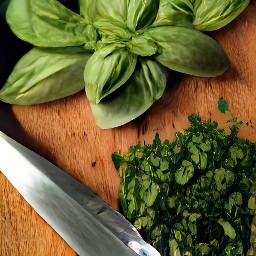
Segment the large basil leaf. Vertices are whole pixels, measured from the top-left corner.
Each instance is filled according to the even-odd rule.
[[[193,6],[190,1],[191,0],[160,0],[159,10],[156,18],[154,22],[151,26],[155,27],[162,26],[170,25],[175,26],[181,26],[192,27],[193,17]]]
[[[37,0],[11,0],[7,10],[7,21],[13,31],[19,38],[32,44],[35,46],[46,47],[54,47],[77,46],[85,45],[85,47],[91,49],[95,43],[97,38],[97,34],[95,28],[91,25],[87,25],[82,17],[67,8],[56,0],[39,1]]]
[[[156,60],[165,66],[173,70],[192,75],[206,77],[214,77],[223,74],[228,69],[229,61],[222,47],[213,39],[209,36],[199,31],[190,28],[170,26],[163,26],[161,27],[151,28],[147,30],[147,32],[159,46],[159,53],[156,57]]]
[[[91,55],[91,53],[85,52],[83,48],[77,47],[70,48],[65,48],[61,49],[57,48],[53,49],[38,48],[34,48],[21,58],[14,68],[14,69],[4,86],[0,91],[0,100],[13,104],[29,105],[46,102],[61,98],[74,94],[83,89],[85,85],[83,77],[83,72],[85,64]]]
[[[127,25],[130,30],[134,32],[141,29],[148,27],[155,19],[158,11],[159,5],[159,0],[130,0],[128,5],[127,20]]]
[[[194,0],[194,18],[193,25],[195,29],[207,31],[211,31],[216,30],[226,25],[236,18],[237,16],[243,12],[250,2],[250,0]]]
[[[164,67],[154,61],[144,58],[139,62],[137,67],[131,78],[127,81],[125,85],[119,89],[114,97],[98,104],[90,103],[90,104],[98,126],[104,129],[120,126],[136,118],[142,114],[157,100],[163,95],[165,89],[166,83],[166,76]]]
[[[86,94],[88,99],[94,103],[98,103],[105,97],[117,89],[125,83],[129,79],[132,74],[134,70],[136,65],[137,59],[136,55],[132,53],[122,45],[120,46],[116,44],[112,44],[110,45],[104,46],[95,52],[86,64],[84,74],[84,78],[86,85]]]

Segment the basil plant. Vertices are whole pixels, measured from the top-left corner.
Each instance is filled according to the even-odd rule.
[[[143,113],[157,100],[163,95],[167,82],[167,76],[170,80],[168,69],[190,75],[206,77],[213,77],[221,75],[228,69],[229,63],[228,58],[220,44],[202,31],[211,31],[221,28],[237,17],[249,5],[249,0],[107,0],[78,0],[78,11],[73,11],[57,0],[36,1],[32,0],[10,0],[6,13],[6,19],[10,28],[17,37],[31,44],[33,48],[19,60],[0,91],[0,100],[12,104],[32,105],[51,101],[72,95],[84,89],[98,126],[102,128],[113,128],[124,124],[134,119]]]

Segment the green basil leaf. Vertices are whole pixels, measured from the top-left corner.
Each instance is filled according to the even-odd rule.
[[[158,49],[158,48],[154,41],[150,38],[145,37],[142,33],[141,35],[137,36],[134,36],[127,42],[125,44],[130,50],[133,53],[140,56],[150,56],[156,53]]]
[[[69,48],[64,48],[60,49],[58,48],[50,49],[34,48],[22,57],[17,63],[4,86],[0,91],[0,100],[14,104],[28,105],[46,102],[65,97],[76,93],[84,88],[85,84],[83,78],[83,72],[85,64],[91,55],[91,53],[85,52],[83,48],[77,47],[73,47]]]
[[[86,85],[86,94],[88,99],[94,103],[98,104],[102,99],[117,89],[125,83],[129,79],[132,74],[134,70],[136,65],[137,59],[136,55],[132,54],[129,50],[122,46],[122,44],[120,48],[118,44],[111,44],[103,47],[94,53],[87,63],[85,67],[84,74],[84,78]]]
[[[130,0],[128,4],[127,19],[127,25],[130,30],[134,32],[141,29],[148,27],[155,19],[158,11],[159,5],[159,0]]]
[[[157,100],[163,95],[165,89],[166,83],[166,75],[164,69],[161,65],[154,61],[148,59],[144,59],[138,62],[138,66],[130,79],[126,83],[119,91],[117,95],[113,98],[101,103],[97,104],[91,103],[91,107],[96,120],[98,126],[104,129],[113,128],[125,124],[134,119],[142,114]]]
[[[198,0],[194,0],[194,18],[193,25],[195,29],[206,31],[211,31],[216,30],[225,26],[233,20],[239,15],[243,12],[250,2],[250,0],[216,0],[212,1]]]
[[[99,1],[93,0],[95,1],[82,0],[78,0],[79,4],[80,14],[84,19],[86,24],[93,24],[94,20],[95,21],[96,14],[97,2]]]
[[[100,33],[101,39],[102,40],[106,42],[113,43],[114,43],[117,41],[126,41],[130,39],[132,35],[128,28],[121,24],[122,23],[111,21],[96,21],[95,23],[94,21],[94,25],[98,30],[99,35]]]
[[[157,16],[154,22],[151,26],[152,27],[165,26],[181,26],[192,27],[193,19],[193,6],[190,1],[191,0],[160,0],[159,10],[158,11]]]
[[[97,0],[97,4],[95,21],[101,21],[118,22],[121,24],[125,25],[127,13],[127,0],[107,0],[109,1],[103,0]],[[92,1],[87,1],[90,2]]]
[[[41,1],[28,0],[24,1],[16,0],[12,0],[9,5],[7,11],[7,21],[13,31],[19,38],[32,44],[35,46],[44,47],[55,47],[78,46],[86,45],[84,46],[90,50],[95,43],[97,38],[97,34],[95,28],[91,25],[87,25],[82,17],[67,8],[59,2],[55,0]]]
[[[101,40],[105,41],[109,43],[114,43],[117,41],[128,41],[131,37],[131,30],[130,32],[126,25],[127,7],[127,0],[109,0],[111,1],[98,0],[97,2],[96,9],[95,20],[93,24],[98,30],[99,35],[100,33]]]
[[[170,26],[161,26],[163,27],[149,28],[147,31],[159,47],[159,53],[156,57],[156,60],[165,66],[173,70],[192,75],[206,77],[214,77],[223,74],[228,69],[229,63],[228,57],[222,47],[213,39],[209,36],[199,31],[190,28]]]

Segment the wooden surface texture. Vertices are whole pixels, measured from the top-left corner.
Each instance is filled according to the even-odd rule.
[[[160,138],[172,140],[176,132],[189,126],[187,118],[189,114],[198,113],[205,119],[211,118],[219,122],[220,126],[225,126],[225,122],[230,116],[221,114],[217,109],[217,102],[220,97],[224,97],[229,104],[231,113],[237,118],[249,122],[240,132],[240,136],[256,141],[256,1],[252,1],[246,11],[230,24],[224,28],[211,34],[223,47],[227,53],[231,63],[229,70],[222,76],[215,78],[203,78],[174,74],[168,85],[165,95],[142,116],[126,125],[115,129],[103,130],[97,127],[86,98],[83,92],[67,98],[50,103],[33,106],[19,106],[0,103],[0,129],[15,139],[46,158],[87,185],[116,209],[119,184],[119,176],[112,163],[111,154],[116,151],[126,152],[129,146],[144,142],[151,143],[156,133],[160,133]],[[71,256],[76,254],[39,216],[26,202],[13,187],[1,172],[0,174],[0,256]]]

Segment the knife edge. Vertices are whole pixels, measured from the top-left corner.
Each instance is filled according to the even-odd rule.
[[[0,170],[8,170],[11,165],[12,172],[2,171],[14,186],[41,216],[44,219],[64,238],[70,246],[82,256],[88,254],[83,254],[84,249],[79,248],[79,242],[74,241],[74,237],[67,235],[67,228],[63,229],[59,226],[67,224],[63,220],[56,218],[52,224],[48,213],[45,217],[45,210],[40,208],[39,204],[33,200],[35,196],[25,192],[18,184],[27,184],[27,190],[33,191],[33,182],[36,187],[36,191],[41,191],[43,205],[48,209],[54,208],[52,215],[56,211],[60,213],[62,209],[58,209],[58,203],[69,199],[65,204],[71,204],[64,209],[73,209],[68,216],[62,216],[66,222],[70,224],[69,215],[75,219],[79,216],[80,219],[73,224],[84,222],[84,217],[91,221],[95,221],[94,225],[109,238],[119,245],[114,249],[121,248],[122,255],[160,255],[153,247],[145,242],[141,237],[139,233],[131,223],[127,221],[123,215],[116,211],[99,196],[86,186],[44,158],[15,141],[0,131],[0,154],[6,156],[11,155],[19,159],[23,166],[18,166],[24,171],[20,172],[12,171],[17,169],[17,163],[14,161],[8,161],[6,157],[4,161],[0,160]],[[71,231],[77,236],[78,229],[80,233],[76,239],[81,242],[81,236],[88,238],[88,234],[83,234],[80,226],[75,230]],[[120,251],[118,254],[111,252],[110,256],[120,255]],[[107,255],[105,247],[103,256]],[[91,227],[88,223],[84,227]],[[57,197],[52,199],[54,193]],[[121,246],[120,240],[124,243]],[[49,188],[50,194],[47,195]],[[93,256],[92,252],[88,255]],[[57,195],[63,195],[59,198]],[[40,198],[38,194],[36,198]]]
[[[4,133],[0,132],[0,168],[2,172],[24,198],[32,207],[80,256],[107,255],[120,255],[135,256],[137,254],[124,244],[109,230],[88,211],[83,207],[73,198],[66,192],[71,190],[70,184],[66,186],[65,181],[67,177],[70,181],[70,176],[47,160],[8,137]],[[81,187],[85,185],[71,178],[72,182]],[[11,155],[12,159],[7,157]]]

